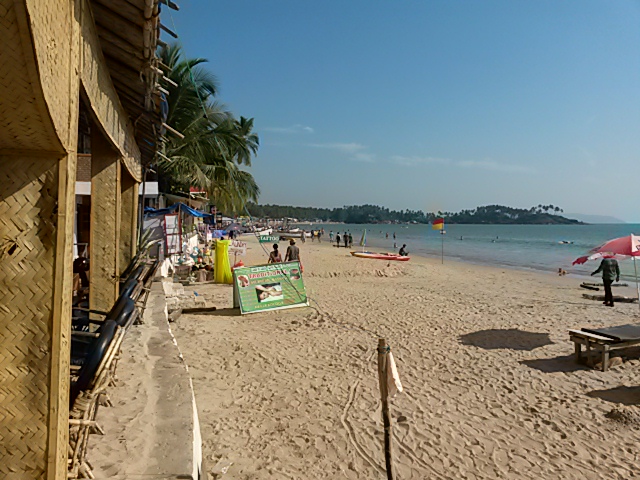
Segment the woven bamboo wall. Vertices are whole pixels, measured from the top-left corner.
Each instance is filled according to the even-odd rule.
[[[0,148],[8,149],[55,150],[59,143],[49,119],[42,92],[33,85],[32,80],[37,77],[35,62],[25,8],[18,2],[3,0],[0,4],[0,37],[2,41],[0,49]]]
[[[120,158],[118,152],[110,146],[109,142],[94,128],[91,135],[92,152],[91,219],[90,246],[90,290],[89,297],[90,308],[95,310],[108,311],[116,300],[118,294],[119,258],[120,244],[119,240],[120,228]]]
[[[127,173],[125,169],[121,169],[121,207],[120,230],[120,256],[119,269],[120,273],[126,269],[133,256],[133,246],[136,239],[137,221],[138,213],[137,209],[138,205],[138,196],[139,184]]]
[[[0,406],[0,478],[32,479],[43,478],[46,468],[47,433],[49,401],[51,359],[50,355],[55,244],[58,159],[49,157],[0,157],[3,179],[0,183],[0,297],[2,301],[0,308]]]
[[[132,125],[127,121],[128,117],[121,104],[106,67],[90,8],[89,8],[86,0],[82,2],[82,49],[81,72],[82,85],[87,96],[90,106],[110,141],[118,148],[124,164],[129,172],[137,181],[141,181],[141,161],[140,152],[136,144]]]

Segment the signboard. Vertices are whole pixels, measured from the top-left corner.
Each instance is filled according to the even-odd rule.
[[[241,256],[245,256],[247,252],[247,244],[244,242],[233,240],[229,246],[228,250],[229,254],[239,255]]]
[[[233,272],[234,280],[234,305],[239,306],[242,314],[253,313],[263,311],[300,307],[309,305],[303,281],[299,262],[287,262],[256,266],[235,268]]]
[[[259,242],[262,243],[276,243],[279,241],[279,237],[278,236],[274,236],[262,235],[260,236],[259,237]]]
[[[164,217],[165,250],[166,255],[178,253],[181,251],[181,236],[180,232],[181,224],[180,219],[178,214],[166,214]]]

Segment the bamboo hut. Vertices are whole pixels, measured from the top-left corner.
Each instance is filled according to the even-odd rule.
[[[163,68],[155,56],[160,31],[159,0],[1,0],[0,5],[0,248],[0,436],[0,478],[67,479],[67,452],[69,428],[69,344],[71,319],[73,240],[76,201],[75,190],[79,150],[90,149],[91,208],[87,218],[90,229],[90,307],[106,311],[118,295],[118,278],[135,252],[139,185],[143,178],[143,168],[154,160],[163,125],[161,115],[162,90],[156,85]]]

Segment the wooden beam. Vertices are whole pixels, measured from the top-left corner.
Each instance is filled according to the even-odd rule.
[[[91,0],[93,4],[99,4],[103,7],[112,11],[125,19],[134,23],[142,27],[145,21],[143,11],[139,8],[131,3],[120,0]]]
[[[144,61],[144,55],[142,50],[138,50],[131,44],[116,35],[107,28],[97,25],[96,28],[100,38],[100,42],[104,50],[104,43],[108,43],[112,47],[116,47],[126,54]]]
[[[114,12],[110,9],[96,3],[92,4],[96,24],[109,29],[115,34],[132,45],[134,47],[142,52],[144,48],[143,37],[143,30],[142,26],[130,21]]]

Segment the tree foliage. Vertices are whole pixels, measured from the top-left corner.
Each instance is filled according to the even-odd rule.
[[[255,217],[276,219],[293,218],[303,221],[328,221],[360,224],[365,223],[429,223],[437,217],[444,217],[447,223],[462,224],[579,224],[578,220],[573,220],[548,212],[562,212],[560,208],[552,205],[533,207],[529,209],[521,209],[497,205],[482,206],[471,210],[463,210],[459,212],[432,212],[428,213],[418,210],[402,210],[398,211],[374,205],[346,206],[332,209],[309,207],[300,207],[273,205],[258,205],[251,202],[248,206],[249,213]]]
[[[167,132],[167,142],[163,153],[166,158],[161,158],[157,164],[161,190],[170,193],[186,193],[193,187],[208,194],[210,199],[222,210],[231,213],[242,212],[247,201],[258,201],[259,189],[252,175],[246,171],[258,150],[259,138],[253,130],[253,119],[242,117],[238,119],[222,105],[213,100],[218,90],[217,78],[201,66],[207,60],[200,58],[186,59],[179,45],[173,44],[160,49],[160,60],[172,70],[166,75],[175,84],[164,82],[163,87],[169,91],[167,124],[184,134],[184,139]]]

